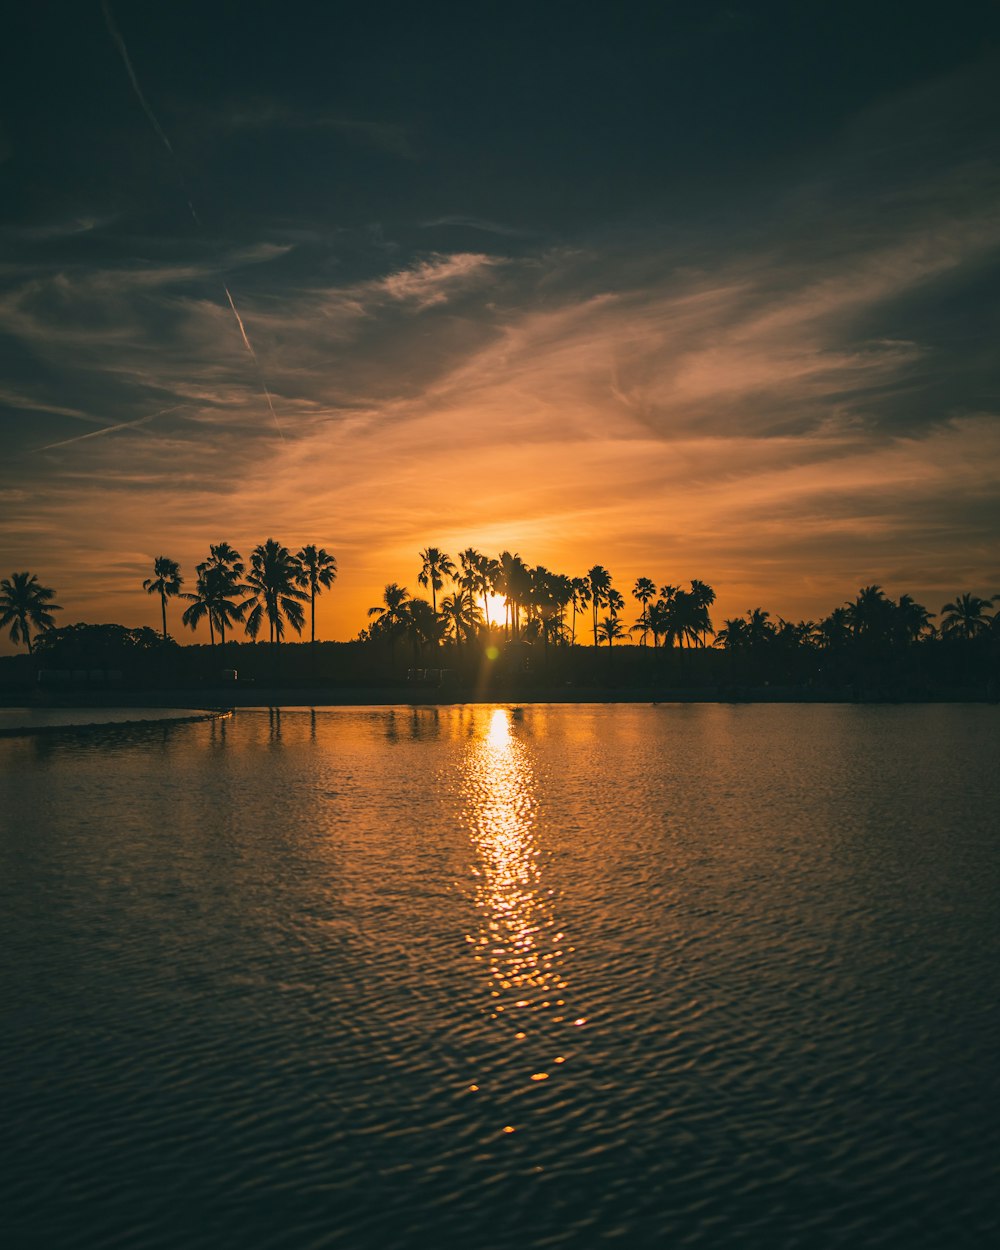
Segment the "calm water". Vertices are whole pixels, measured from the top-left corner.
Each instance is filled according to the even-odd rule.
[[[991,707],[687,706],[242,711],[227,720],[0,740],[1,1110],[6,1145],[0,1175],[4,1246],[75,1247],[592,1247],[989,1247],[998,1233],[1000,880],[1000,709]]]

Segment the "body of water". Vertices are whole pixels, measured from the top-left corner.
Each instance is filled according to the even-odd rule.
[[[997,1236],[1000,901],[1000,710],[991,706],[579,706],[246,711],[212,722],[122,726],[0,740],[1,1091],[6,1148],[0,1179],[4,1246],[392,1248],[721,1247],[987,1248]]]

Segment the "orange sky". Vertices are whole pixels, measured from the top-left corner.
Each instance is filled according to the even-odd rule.
[[[716,588],[715,623],[759,605],[784,618],[820,618],[871,582],[938,610],[958,592],[1000,593],[1000,437],[994,328],[1000,244],[1000,186],[995,161],[997,57],[971,38],[946,45],[892,23],[869,33],[893,52],[880,71],[801,79],[804,54],[825,67],[833,39],[846,67],[859,50],[854,26],[773,28],[764,17],[691,25],[671,78],[626,20],[610,61],[601,22],[566,55],[560,30],[532,33],[552,88],[536,108],[498,108],[493,86],[534,88],[516,32],[464,32],[482,52],[476,84],[428,74],[381,30],[375,44],[318,23],[314,49],[292,28],[271,32],[289,58],[262,71],[249,97],[243,58],[256,56],[258,32],[207,19],[196,45],[171,14],[134,10],[120,20],[131,67],[101,21],[77,13],[72,55],[37,35],[60,86],[52,96],[28,73],[21,90],[36,104],[0,142],[11,219],[0,227],[0,577],[26,568],[59,593],[60,619],[159,625],[159,605],[140,590],[158,554],[179,560],[189,585],[211,542],[320,544],[337,556],[341,576],[319,603],[318,636],[351,639],[390,581],[416,592],[420,548],[504,550],[572,577],[601,562],[627,598],[636,577]],[[359,50],[376,59],[378,93],[349,71]],[[440,45],[432,25],[410,33],[432,61]],[[344,99],[323,67],[341,58]],[[570,94],[580,74],[596,94]],[[689,105],[678,128],[675,88]]]

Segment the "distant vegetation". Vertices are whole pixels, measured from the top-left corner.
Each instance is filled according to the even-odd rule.
[[[252,549],[248,565],[229,543],[216,543],[195,570],[194,590],[187,591],[179,563],[159,555],[142,589],[160,600],[161,633],[114,626],[55,626],[55,593],[26,572],[0,582],[0,621],[14,641],[53,664],[102,662],[176,647],[167,628],[169,601],[182,600],[181,623],[193,631],[207,624],[210,650],[245,669],[249,652],[233,638],[237,630],[255,641],[266,627],[274,666],[288,628],[299,636],[310,621],[309,663],[286,661],[281,676],[335,682],[400,680],[416,664],[449,669],[465,682],[480,681],[487,667],[508,678],[563,684],[710,685],[738,696],[740,689],[773,686],[892,694],[995,681],[1000,653],[1000,613],[989,599],[963,592],[941,607],[940,618],[906,594],[892,601],[878,585],[868,585],[822,620],[790,622],[758,606],[714,628],[710,614],[716,592],[707,583],[692,579],[687,588],[641,576],[631,587],[632,612],[605,566],[596,565],[577,578],[528,564],[507,550],[494,559],[468,547],[455,560],[435,546],[419,552],[416,578],[430,599],[413,596],[404,585],[389,582],[379,603],[368,609],[369,623],[352,644],[316,644],[315,602],[337,579],[337,562],[326,550],[311,544],[294,553],[272,538]]]

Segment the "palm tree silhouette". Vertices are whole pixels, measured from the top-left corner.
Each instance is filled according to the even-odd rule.
[[[555,635],[558,641],[565,642],[566,636],[565,613],[573,598],[573,580],[564,574],[552,574],[549,586],[550,597],[554,611],[553,622]]]
[[[663,599],[659,598],[648,605],[646,611],[649,629],[653,636],[654,649],[658,648],[660,636],[667,636],[670,626],[670,612],[668,603]]]
[[[445,597],[442,603],[441,613],[446,623],[446,628],[458,643],[470,641],[474,633],[483,624],[483,616],[470,590],[459,587],[453,594]]]
[[[830,615],[821,622],[819,629],[823,645],[831,651],[840,651],[846,647],[851,637],[851,627],[849,614],[846,605],[833,609]]]
[[[10,638],[15,644],[25,642],[30,656],[33,651],[30,626],[40,631],[54,626],[53,611],[62,610],[60,605],[51,602],[56,592],[40,585],[36,576],[27,572],[15,572],[7,579],[0,580],[0,628],[10,625]]]
[[[415,660],[418,657],[424,645],[439,646],[442,629],[441,619],[431,604],[422,598],[412,598],[406,605],[405,629],[413,644]]]
[[[624,630],[619,619],[616,615],[607,615],[600,623],[598,627],[598,636],[601,641],[607,641],[609,648],[613,645],[613,641],[625,637]]]
[[[925,635],[932,635],[935,631],[932,621],[933,614],[907,594],[902,594],[896,606],[896,614],[898,630],[905,642],[915,642]]]
[[[240,607],[244,611],[248,611],[245,624],[246,633],[255,640],[266,617],[269,627],[269,642],[279,644],[284,634],[285,618],[296,633],[301,634],[305,621],[305,613],[301,601],[307,597],[300,587],[301,569],[296,559],[285,546],[270,538],[265,543],[257,546],[251,554],[251,567],[246,576],[246,586],[249,596]]]
[[[204,618],[208,620],[211,646],[215,646],[215,628],[219,629],[221,646],[225,647],[225,634],[227,625],[234,625],[242,620],[246,610],[246,603],[236,603],[234,596],[245,593],[250,588],[238,580],[244,567],[238,556],[234,567],[224,564],[206,562],[196,566],[197,576],[196,593],[185,593],[180,596],[192,602],[182,615],[182,623],[195,630]]]
[[[408,627],[408,601],[410,597],[407,589],[393,582],[385,586],[382,603],[369,608],[367,613],[370,618],[375,618],[371,630],[372,636],[388,638],[390,645],[390,657],[394,658],[395,639]]]
[[[335,557],[314,545],[306,545],[294,556],[300,568],[300,585],[308,588],[310,595],[311,621],[311,644],[315,645],[315,601],[317,594],[322,593],[322,589],[332,587],[337,575],[337,565]]]
[[[211,546],[209,560],[198,567],[199,574],[203,569],[208,577],[214,620],[220,632],[220,644],[224,649],[226,641],[226,627],[242,621],[246,610],[245,605],[236,603],[235,596],[245,594],[248,588],[241,580],[245,571],[245,565],[240,554],[225,541]]]
[[[695,628],[700,635],[701,646],[705,647],[707,634],[713,630],[708,610],[715,600],[716,596],[714,589],[709,585],[693,578],[690,583],[691,589],[690,594],[693,606],[693,613]]]
[[[774,627],[769,619],[770,613],[762,608],[758,607],[747,611],[747,642],[752,647],[759,646],[767,642],[774,635]]]
[[[595,648],[598,644],[598,621],[597,616],[599,608],[607,605],[607,593],[611,586],[611,575],[604,566],[596,565],[590,569],[586,575],[590,592],[591,600],[594,641]]]
[[[527,610],[532,592],[532,571],[518,554],[511,555],[507,552],[502,552],[500,560],[501,570],[498,580],[506,585],[508,601],[511,607],[513,638],[517,640],[521,631],[521,618],[522,610]]]
[[[150,594],[159,594],[161,600],[162,622],[162,633],[164,644],[167,640],[166,609],[167,598],[177,596],[183,583],[178,563],[162,555],[155,558],[154,562],[153,577],[143,581],[143,589]]]
[[[208,619],[210,634],[210,643],[214,648],[215,642],[214,629],[213,594],[209,571],[206,566],[200,564],[197,568],[197,580],[195,593],[183,592],[181,597],[190,601],[190,605],[182,613],[182,624],[195,631],[202,620]]]
[[[665,584],[659,588],[659,599],[651,607],[651,629],[654,633],[654,646],[658,635],[662,634],[665,647],[673,647],[678,636],[675,606],[677,595],[681,593],[679,587],[669,584]]]
[[[486,627],[490,627],[488,604],[488,596],[493,587],[502,575],[502,568],[499,562],[490,559],[475,549],[470,547],[460,553],[459,557],[461,572],[456,579],[461,587],[474,595],[482,594]]]
[[[986,632],[990,624],[984,610],[992,606],[992,601],[967,592],[956,596],[955,600],[942,606],[942,631],[945,635],[960,638],[967,641]]]
[[[641,645],[646,646],[649,627],[649,620],[647,610],[648,605],[656,593],[655,583],[646,576],[637,578],[632,590],[632,595],[643,607],[637,624],[641,627],[642,637]]]
[[[886,633],[894,605],[886,596],[881,586],[876,583],[860,589],[855,601],[847,605],[847,618],[855,638],[875,640]]]
[[[455,567],[451,559],[446,553],[435,547],[430,546],[419,553],[422,563],[421,570],[418,574],[418,582],[425,587],[429,585],[432,591],[432,607],[435,617],[437,614],[436,593],[443,588],[445,577],[454,577]]]
[[[571,645],[575,645],[576,614],[584,612],[590,602],[590,589],[588,579],[581,577],[571,579],[572,592],[570,602],[572,609]]]

